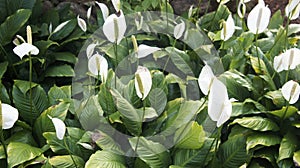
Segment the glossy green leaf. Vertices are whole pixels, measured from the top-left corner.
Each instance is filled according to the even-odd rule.
[[[110,114],[112,114],[117,111],[112,95],[109,90],[107,86],[105,84],[101,84],[100,87],[100,91],[98,95],[99,102],[102,108],[105,113]]]
[[[99,147],[103,150],[110,151],[114,152],[112,153],[120,154],[120,155],[124,154],[124,153],[121,148],[119,144],[111,137],[103,132],[99,130],[95,131],[92,136],[94,137],[93,139],[98,146]]]
[[[285,105],[285,101],[284,96],[283,98],[281,91],[279,90],[275,90],[277,91],[271,91],[266,93],[265,97],[271,100],[272,100],[272,101],[276,106],[281,107]]]
[[[43,151],[41,149],[34,147],[30,146],[30,145],[18,142],[12,142],[7,146],[8,162],[8,167],[11,168],[18,165],[30,160],[31,160],[38,156],[42,154]],[[18,157],[16,157],[16,154],[18,154]]]
[[[12,136],[7,139],[6,140],[7,143],[12,142],[18,142],[30,145],[34,147],[37,147],[38,145],[35,138],[33,136],[31,131],[26,130],[22,130],[22,131],[17,132],[12,135]]]
[[[97,151],[96,153],[92,155],[86,163],[85,168],[126,168],[126,162],[124,157],[108,151]]]
[[[91,96],[91,97],[81,103],[80,107],[76,110],[76,113],[80,122],[82,126],[85,130],[89,130],[91,131],[98,128],[100,125],[101,121],[103,117],[103,113],[104,113],[98,101],[98,96]]]
[[[56,86],[51,87],[49,91],[48,92],[49,101],[51,105],[55,105],[60,102],[59,101],[63,100],[66,101],[70,101],[71,97],[71,86],[67,86],[59,87],[55,85]]]
[[[202,126],[200,125],[196,122],[191,122],[177,130],[175,134],[174,141],[176,145],[175,146],[176,148],[189,149],[198,149],[202,147],[204,143],[205,139],[205,132]]]
[[[72,32],[75,28],[77,24],[77,20],[75,19],[73,19],[67,23],[62,29],[57,32],[56,32],[52,35],[50,39],[54,41],[58,41],[63,39],[65,38],[72,33]]]
[[[8,92],[6,88],[1,82],[1,79],[0,81],[0,101],[1,99],[2,103],[11,104],[11,102]]]
[[[85,163],[83,159],[77,156],[73,155],[72,156],[70,155],[63,155],[59,156],[55,156],[49,159],[49,162],[52,166],[62,168],[72,168],[76,167],[79,168],[83,168]]]
[[[54,60],[59,61],[68,62],[66,63],[76,64],[78,60],[78,58],[73,54],[69,52],[54,52],[56,53],[52,53],[51,55],[54,59]]]
[[[3,47],[4,46],[11,42],[16,33],[23,27],[29,18],[31,14],[31,11],[28,9],[21,9],[17,11],[17,12],[10,16],[6,18],[6,19],[0,26],[0,43]]]
[[[256,116],[257,117],[245,117],[237,119],[236,119],[230,124],[238,124],[242,126],[253,130],[260,131],[278,131],[279,129],[278,125],[276,123],[269,119]]]
[[[298,112],[298,109],[297,108],[293,106],[289,106],[288,108],[286,107],[282,107],[282,109],[278,110],[270,111],[269,113],[280,118],[283,118],[283,116],[285,120],[286,119],[292,116]]]
[[[60,45],[56,42],[54,42],[50,40],[44,41],[46,40],[40,40],[42,41],[37,41],[34,43],[39,49],[39,55],[44,55],[49,48],[54,45],[57,46],[58,46]]]
[[[278,161],[282,161],[280,160],[291,158],[293,157],[293,153],[295,152],[298,145],[299,145],[297,137],[294,133],[290,132],[286,133],[288,134],[285,134],[281,141],[279,151],[279,156],[277,160]]]
[[[278,11],[274,13],[270,20],[270,22],[268,26],[268,29],[279,29],[281,25],[282,27],[283,23],[284,18],[283,20],[283,18],[280,10],[278,10]]]
[[[7,69],[8,63],[9,62],[1,62],[0,65],[0,80],[2,78]]]
[[[47,68],[45,72],[45,76],[48,77],[71,77],[75,76],[75,73],[73,69],[70,65],[65,64],[63,65],[54,65]]]
[[[227,140],[227,141],[220,145],[217,155],[222,165],[222,167],[227,168],[238,167],[246,163],[248,156],[246,149],[246,142],[245,137],[241,136],[237,136],[232,138]]]
[[[149,99],[151,106],[152,107],[154,108],[158,115],[160,115],[164,110],[166,106],[167,102],[167,98],[166,94],[163,90],[159,88],[154,88],[156,89],[152,89],[149,94]]]
[[[176,149],[174,153],[174,164],[177,166],[183,167],[194,168],[205,167],[209,161],[213,156],[213,152],[211,151],[214,146],[215,141],[211,138],[207,139],[206,139],[203,146],[199,149]]]
[[[297,166],[300,166],[300,150],[299,150],[295,152],[294,151],[293,159]]]
[[[253,134],[247,137],[247,151],[248,151],[253,148],[259,145],[264,146],[271,146],[276,145],[280,143],[281,139],[280,137],[274,134],[270,133],[260,133],[256,132],[258,133],[253,133]]]
[[[124,98],[122,96],[117,90],[113,89],[111,89],[111,93],[114,98],[114,101],[117,107],[119,112],[120,112],[123,119],[124,119],[124,123],[129,132],[130,132],[134,135],[140,135],[141,131],[142,119],[142,115],[140,115],[134,107]]]
[[[243,102],[233,102],[232,105],[232,112],[231,117],[242,116],[249,114],[257,114],[262,113],[266,110],[264,106],[261,104],[253,100],[248,98]]]
[[[29,89],[30,91],[29,83],[28,81],[24,81],[16,80],[14,84],[12,92],[13,100],[14,103],[19,111],[20,116],[27,122],[32,124],[35,120],[43,111],[49,107],[49,103],[47,97],[47,96],[44,90],[41,86],[36,84],[32,84],[32,107],[31,109],[30,102],[30,96]]]
[[[150,167],[155,168],[162,168],[167,167],[170,165],[171,161],[170,154],[168,153],[166,148],[162,145],[156,142],[151,141],[141,136],[138,142],[138,137],[134,137],[129,139],[129,142],[133,150],[134,149],[135,149],[137,145],[137,149],[136,152],[139,158],[149,165]]]

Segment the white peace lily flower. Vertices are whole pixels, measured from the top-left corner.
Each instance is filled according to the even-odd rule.
[[[226,22],[223,22],[223,27],[221,31],[221,39],[225,41],[226,41],[231,38],[235,31],[235,24],[231,14],[230,14],[227,19]]]
[[[286,51],[278,56],[274,57],[274,65],[273,63],[274,69],[278,72],[282,72],[280,71],[294,69],[299,65],[300,65],[300,50],[297,48],[293,48]]]
[[[89,20],[91,16],[92,10],[92,6],[90,6],[87,11],[87,19]]]
[[[97,5],[98,5],[101,10],[103,19],[106,20],[107,16],[108,18],[109,12],[108,7],[103,3],[98,3],[100,2],[95,1]]]
[[[31,44],[27,43],[23,43],[17,46],[13,49],[13,52],[20,57],[21,60],[25,55],[29,55],[30,52],[33,55],[38,55],[39,51],[39,49],[35,46]]]
[[[104,57],[97,53],[98,54],[95,54],[89,59],[88,64],[88,68],[91,73],[97,76],[98,75],[102,76],[101,77],[101,81],[104,82],[106,81],[108,72],[108,63],[106,59],[104,58],[106,57]]]
[[[87,26],[85,20],[83,20],[83,19],[79,17],[79,14],[77,17],[77,22],[82,31],[86,32],[87,30]]]
[[[90,150],[94,150],[94,149],[90,144],[79,142],[76,143],[78,144],[85,148],[86,149]]]
[[[193,13],[193,5],[191,5],[188,12],[188,18],[192,18],[191,17]]]
[[[112,5],[113,3],[114,9],[117,11],[115,12],[119,12],[121,8],[121,4],[120,0],[112,0]]]
[[[71,21],[69,20],[67,21],[66,21],[60,24],[56,27],[52,33],[53,34],[59,31],[64,27]]]
[[[51,120],[55,128],[57,138],[60,140],[62,140],[64,137],[66,131],[66,127],[64,123],[61,119],[57,118],[52,118],[52,117],[48,115],[48,116]]]
[[[138,46],[138,53],[137,51],[138,58],[143,58],[155,52],[160,50],[161,49],[157,47],[153,47],[146,45],[142,44]]]
[[[3,103],[1,104],[2,120],[2,129],[8,129],[12,128],[14,124],[18,119],[19,113],[17,109],[8,104]]]
[[[217,2],[221,4],[225,4],[231,0],[217,0]]]
[[[89,45],[88,46],[86,50],[86,54],[88,59],[93,55],[95,47],[98,45],[98,41],[97,43],[93,43]]]
[[[299,98],[300,92],[300,87],[298,83],[292,80],[289,81],[283,85],[282,90],[281,88],[281,92],[283,96],[289,103],[289,104],[293,104],[297,102]]]
[[[246,13],[246,7],[245,2],[244,2],[241,0],[238,5],[237,11],[238,15],[240,18],[244,18],[244,17]]]
[[[53,30],[53,26],[51,22],[49,25],[48,32],[49,30],[49,34],[51,34]]]
[[[215,76],[212,70],[209,65],[205,65],[202,69],[199,76],[198,81],[199,86],[203,94],[208,95],[208,93],[210,89],[214,79],[215,79]]]
[[[146,98],[150,91],[152,86],[152,79],[150,71],[149,72],[148,68],[142,66],[138,66],[137,70],[135,74],[135,89],[138,96],[140,98],[143,100]]]
[[[16,37],[13,41],[14,44],[16,45],[20,45],[22,43],[26,43],[26,42],[22,36],[18,35],[16,35]]]
[[[119,44],[122,39],[123,38],[126,31],[127,26],[126,24],[125,17],[122,11],[120,10],[119,14],[113,14],[109,16],[108,16],[103,25],[103,30],[104,34],[106,37],[110,42]]]
[[[288,17],[292,20],[297,19],[299,15],[300,11],[300,0],[291,0],[288,4],[285,9],[285,13],[287,17]]]
[[[176,25],[174,29],[174,37],[177,39],[179,39],[183,34],[185,30],[185,21],[184,23],[181,19],[181,23]]]
[[[263,0],[260,0],[258,4],[252,9],[248,16],[247,20],[247,24],[249,29],[252,33],[257,34],[262,33],[268,26],[270,19],[271,13],[270,9],[266,6]]]
[[[231,102],[228,97],[227,89],[225,85],[215,77],[212,84],[209,95],[208,100],[208,114],[210,118],[214,121],[217,121],[217,127],[219,127],[223,124],[230,118],[232,111],[232,106]]]

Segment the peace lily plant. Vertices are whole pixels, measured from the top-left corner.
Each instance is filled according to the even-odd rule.
[[[63,6],[42,11],[39,1],[32,4],[22,3],[17,6],[13,3],[5,3],[0,18],[0,102],[1,127],[0,167],[65,167],[86,168],[103,167],[108,168],[121,167],[195,168],[234,167],[298,167],[300,163],[300,112],[299,40],[300,26],[294,20],[299,17],[300,0],[290,0],[285,8],[285,15],[278,11],[271,15],[268,2],[244,0],[235,1],[238,7],[234,12],[227,7],[230,1],[226,0],[218,0],[218,9],[211,11],[204,9],[204,0],[192,6],[180,16],[170,15],[175,9],[167,0],[113,0],[84,3],[86,12],[74,13]],[[162,30],[168,30],[163,33],[156,33]]]

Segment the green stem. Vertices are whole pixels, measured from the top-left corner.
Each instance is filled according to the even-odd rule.
[[[285,44],[286,44],[285,49],[289,48],[288,47],[288,37],[289,27],[290,19],[291,15],[290,17],[291,14],[290,13],[285,27],[286,31]]]
[[[115,80],[114,78],[115,84],[114,85],[116,86],[114,86],[116,90],[117,88],[117,76],[116,72],[118,63],[118,50],[117,43],[115,43],[114,46],[114,51],[116,63],[115,64]]]
[[[147,102],[143,101],[143,112],[141,120],[143,120],[141,122],[143,125],[143,121],[145,114],[145,108],[146,104],[145,103]],[[137,150],[140,138],[141,132],[138,136],[136,144],[134,151],[137,155]]]
[[[201,6],[202,0],[200,0],[198,1],[197,10],[197,16],[199,16],[201,11]]]
[[[207,4],[207,7],[205,11],[204,15],[206,15],[208,11],[210,6],[211,0],[209,0]],[[217,11],[216,10],[216,12],[217,12]],[[215,17],[215,16],[214,15],[214,17]]]
[[[169,29],[169,22],[168,9],[168,0],[165,0],[165,6],[166,10],[165,8],[166,12],[167,24],[167,33]]]
[[[30,84],[29,88],[30,86],[29,95],[30,107],[30,111],[33,117],[33,110],[32,112],[33,107],[32,96],[32,60],[31,53],[29,53],[29,84],[30,82],[29,86]],[[31,125],[33,125],[33,119],[31,119]]]
[[[6,159],[6,163],[7,162],[8,154],[7,153],[7,149],[5,143],[3,132],[3,129],[1,128],[0,138],[2,146],[3,146],[4,151]]]
[[[258,32],[256,32],[255,39],[255,43],[256,47],[254,48],[256,48],[256,52],[258,59],[259,71],[261,71],[261,62],[258,50]]]
[[[66,142],[66,138],[64,136],[64,145],[65,145],[68,152],[74,164],[75,168],[78,168],[75,161],[69,148]]]
[[[286,114],[290,105],[289,104],[287,101],[287,105],[285,106],[287,106],[281,119],[280,124],[281,129],[282,128],[284,120],[286,116]]]

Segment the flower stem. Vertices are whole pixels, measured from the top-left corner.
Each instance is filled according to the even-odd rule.
[[[74,164],[75,168],[78,168],[74,159],[68,146],[66,142],[66,138],[64,136],[64,145],[65,145],[68,152]]]
[[[258,50],[258,33],[256,33],[255,38],[255,47],[256,45],[255,49],[256,47],[256,52],[258,59],[259,71],[261,71],[261,62]],[[258,31],[258,30],[257,29],[257,31]]]
[[[115,83],[114,86],[116,90],[117,88],[117,74],[116,74],[118,62],[118,50],[117,43],[114,43],[114,47],[115,61],[116,62],[115,65],[115,80],[114,78]]]
[[[143,114],[142,115],[141,122],[143,125],[143,121],[145,114],[145,109],[146,103],[143,99]],[[140,138],[141,133],[139,133],[136,144],[134,151],[137,155],[137,150]]]
[[[33,117],[33,111],[32,112],[33,107],[32,96],[32,58],[30,52],[29,55],[29,87],[30,87],[29,91],[30,111]],[[32,116],[31,119],[31,125],[33,125],[33,118]]]
[[[8,154],[7,153],[7,149],[5,143],[3,132],[3,131],[2,127],[1,129],[0,132],[1,130],[0,136],[0,140],[3,147],[6,159],[6,163],[7,162]]]

